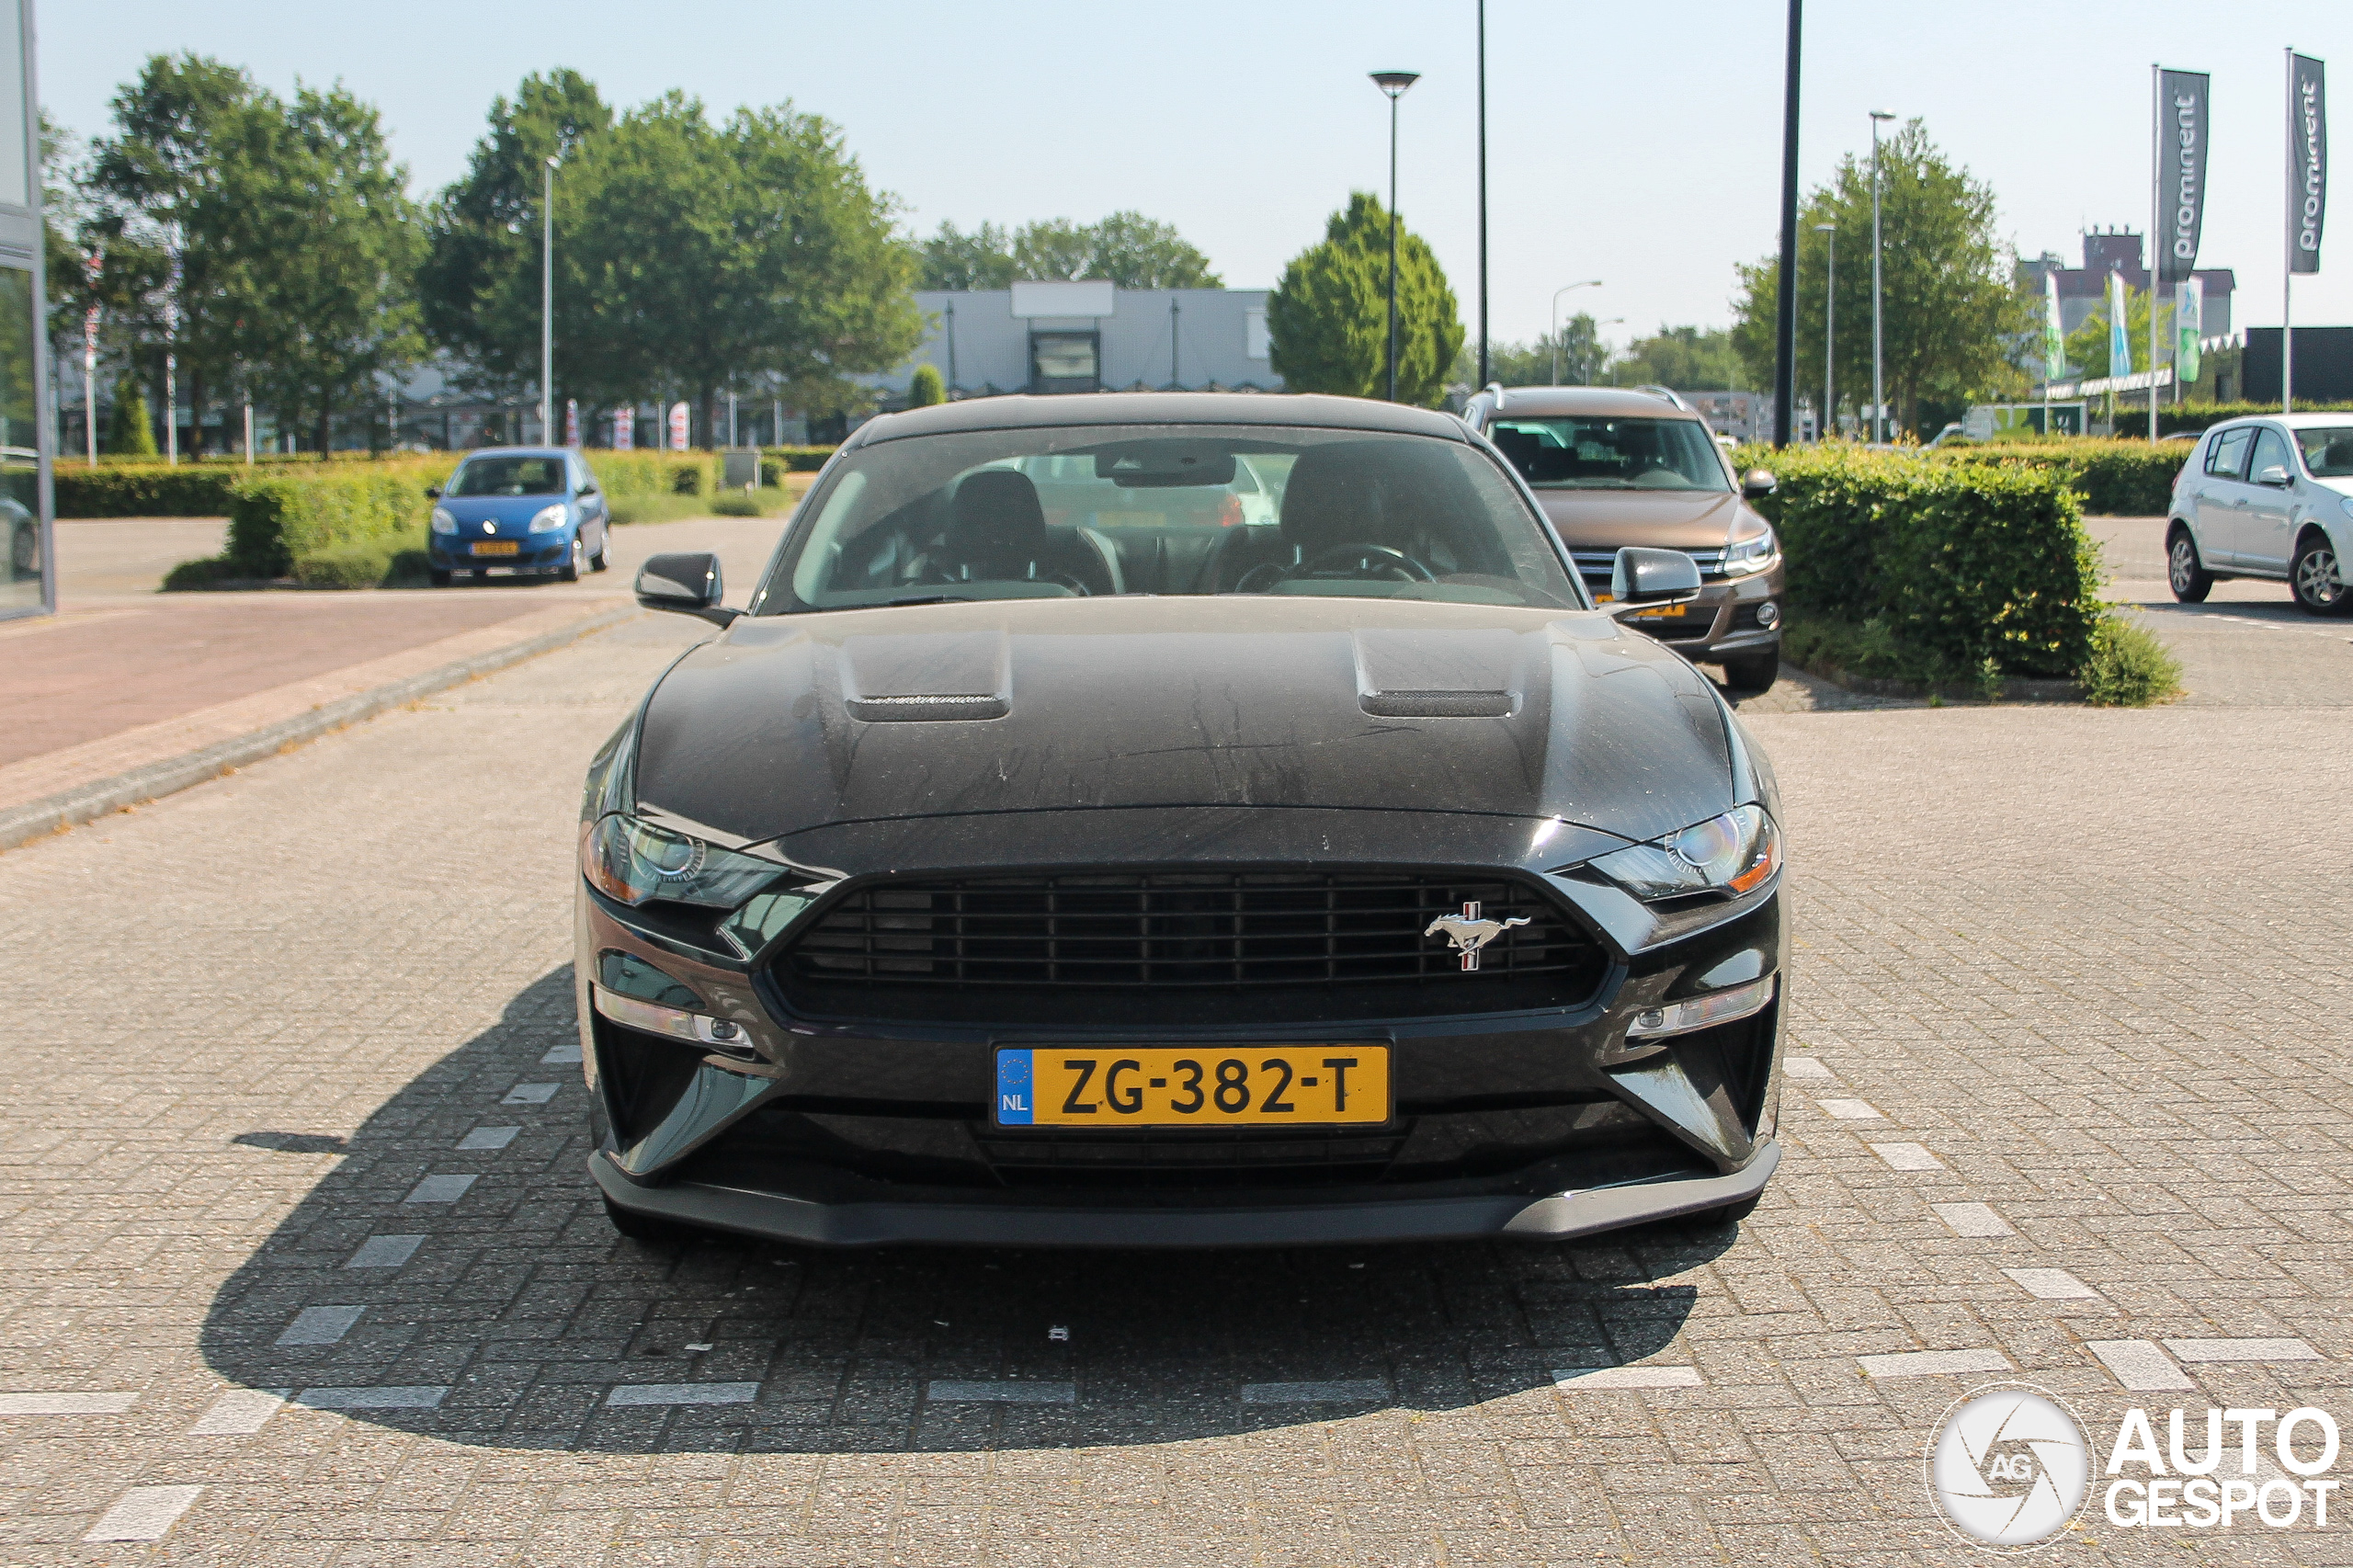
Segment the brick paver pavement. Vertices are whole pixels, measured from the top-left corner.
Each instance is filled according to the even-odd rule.
[[[1976,1562],[1933,1520],[1921,1485],[1921,1447],[1940,1409],[1969,1386],[2017,1376],[2063,1396],[2103,1441],[2128,1405],[2325,1406],[2347,1419],[2348,1113],[2340,721],[2316,710],[1972,708],[1755,712],[1786,787],[1798,928],[1784,1171],[1749,1222],[1666,1226],[1567,1246],[1465,1245],[1171,1256],[926,1252],[841,1256],[722,1244],[656,1252],[615,1238],[588,1186],[568,981],[572,820],[584,761],[693,625],[654,617],[162,802],[0,857],[0,941],[14,958],[0,1091],[0,1562],[297,1564],[1368,1564],[1626,1562],[1905,1563]],[[2342,1528],[2120,1531],[2093,1509],[2053,1562],[2336,1562]]]

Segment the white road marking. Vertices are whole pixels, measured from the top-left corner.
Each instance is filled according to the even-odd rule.
[[[398,1408],[438,1408],[449,1391],[447,1385],[411,1385],[407,1386],[330,1387],[306,1389],[296,1395],[293,1403],[305,1407],[326,1410]]]
[[[610,1406],[704,1405],[746,1403],[755,1402],[760,1386],[757,1382],[710,1382],[673,1384],[634,1384],[614,1387],[606,1403]]]
[[[550,1065],[578,1065],[583,1063],[582,1049],[577,1041],[553,1047],[540,1058],[540,1063]]]
[[[1869,1145],[1893,1170],[1915,1172],[1945,1169],[1943,1163],[1918,1142],[1886,1142]]]
[[[1075,1383],[1064,1381],[993,1381],[935,1380],[926,1384],[926,1398],[934,1403],[1076,1403]]]
[[[2009,1371],[2015,1369],[2009,1358],[1996,1348],[1901,1353],[1860,1357],[1858,1361],[1866,1376],[1881,1381],[1916,1377],[1968,1373]]]
[[[1239,1392],[1244,1404],[1284,1404],[1385,1401],[1390,1398],[1390,1387],[1385,1380],[1337,1380],[1245,1384]]]
[[[193,1505],[203,1489],[201,1485],[165,1485],[131,1487],[82,1539],[85,1542],[150,1541],[160,1540]]]
[[[332,1345],[339,1342],[358,1322],[366,1309],[357,1305],[330,1305],[303,1308],[274,1343],[280,1346]]]
[[[2186,1363],[2313,1361],[2324,1359],[2319,1353],[2301,1338],[2222,1338],[2201,1339],[2179,1338],[2162,1342],[2177,1359]]]
[[[1883,1119],[1882,1114],[1867,1102],[1858,1098],[1832,1098],[1816,1102],[1824,1112],[1835,1119],[1844,1120]]]
[[[1818,1059],[1809,1056],[1788,1056],[1783,1059],[1783,1070],[1786,1076],[1792,1079],[1815,1080],[1835,1080],[1835,1074]]]
[[[1985,1238],[2006,1236],[2015,1233],[2013,1227],[1988,1204],[1982,1202],[1931,1204],[1931,1209],[1955,1233],[1964,1237]]]
[[[2196,1386],[2154,1342],[2140,1339],[2089,1341],[2086,1345],[2125,1389],[2136,1391],[2188,1390]]]
[[[411,1204],[438,1204],[458,1202],[479,1178],[477,1175],[449,1175],[429,1176],[421,1180],[403,1201]]]
[[[501,1126],[497,1127],[479,1127],[470,1131],[454,1146],[460,1152],[484,1152],[501,1150],[509,1144],[521,1131],[520,1126]]]
[[[249,1435],[259,1431],[286,1403],[290,1391],[280,1389],[233,1389],[224,1392],[188,1431],[190,1436]]]
[[[116,1414],[129,1410],[139,1396],[136,1392],[20,1392],[0,1393],[0,1415]]]
[[[543,1105],[551,1100],[561,1088],[561,1084],[516,1084],[500,1103],[504,1105]]]
[[[426,1240],[423,1235],[382,1235],[369,1238],[344,1265],[344,1268],[399,1268],[411,1260]]]
[[[1566,1391],[1576,1389],[1607,1390],[1690,1388],[1705,1386],[1696,1368],[1683,1366],[1646,1366],[1640,1365],[1589,1369],[1556,1369],[1552,1372],[1557,1388]]]
[[[2100,1293],[2066,1270],[2055,1268],[2006,1268],[2002,1272],[2033,1297],[2044,1300],[2100,1300]]]

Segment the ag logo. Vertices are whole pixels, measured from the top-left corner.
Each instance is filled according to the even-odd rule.
[[[2023,1385],[1999,1385],[1966,1394],[1945,1412],[1927,1454],[1928,1491],[1949,1523],[1968,1540],[1987,1547],[2027,1547],[2045,1542],[2063,1530],[2080,1509],[2086,1494],[2089,1468],[2088,1444],[2079,1422],[2046,1392]]]

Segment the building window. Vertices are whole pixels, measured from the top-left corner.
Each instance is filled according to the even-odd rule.
[[[1094,392],[1100,389],[1098,334],[1091,331],[1036,332],[1030,335],[1032,391],[1042,392]]]
[[[0,572],[0,618],[42,608],[43,538],[39,513],[39,483],[33,275],[28,269],[0,264],[0,524],[5,524],[8,551],[5,574]]]

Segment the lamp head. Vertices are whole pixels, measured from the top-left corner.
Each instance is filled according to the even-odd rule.
[[[1836,233],[1837,225],[1834,223],[1819,223],[1813,226],[1816,232],[1833,233]]]
[[[1873,110],[1868,111],[1870,119],[1875,121],[1891,120],[1896,117],[1893,111]]]
[[[1382,71],[1370,74],[1371,79],[1392,101],[1418,80],[1419,73],[1402,71]]]

